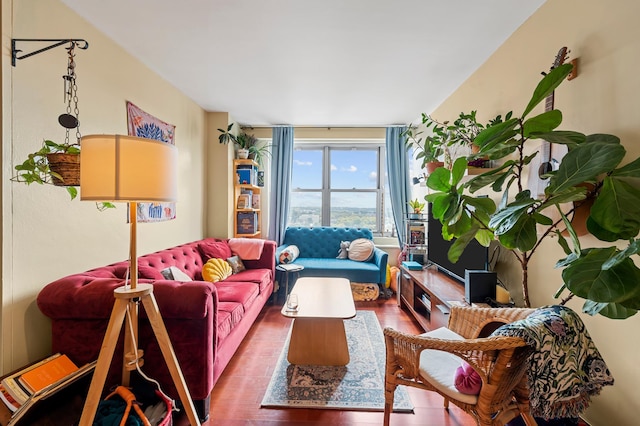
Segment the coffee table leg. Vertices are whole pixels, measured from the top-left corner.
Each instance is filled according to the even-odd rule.
[[[292,364],[343,366],[348,364],[350,359],[343,320],[334,318],[295,318],[293,324],[287,360]]]

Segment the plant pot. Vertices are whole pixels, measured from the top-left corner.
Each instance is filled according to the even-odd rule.
[[[52,175],[52,181],[55,186],[80,186],[80,154],[53,153],[51,154],[47,154],[47,160],[50,169],[53,173],[57,173],[62,179],[62,180],[56,176]]]
[[[239,149],[236,151],[236,155],[237,159],[247,159],[249,155],[249,151],[246,149]]]
[[[438,168],[440,167],[444,167],[444,162],[443,162],[437,161],[439,162],[429,162],[426,164],[427,174],[430,174]]]
[[[412,220],[417,220],[422,219],[422,214],[420,213],[409,213],[408,216],[409,219]]]

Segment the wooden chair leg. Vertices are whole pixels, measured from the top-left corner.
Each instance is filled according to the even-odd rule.
[[[393,409],[394,397],[395,390],[397,386],[393,383],[385,382],[385,400],[383,426],[389,426],[390,419],[390,415]]]
[[[530,412],[525,412],[521,413],[521,416],[524,421],[526,426],[537,426],[537,423],[535,419],[531,414]]]
[[[444,400],[444,406],[445,410],[449,411],[449,399],[445,397]]]

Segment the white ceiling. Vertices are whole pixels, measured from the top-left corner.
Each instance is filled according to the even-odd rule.
[[[378,126],[409,123],[425,112],[431,112],[470,76],[545,0],[189,0],[61,0],[207,111],[227,111],[240,124],[261,125],[286,124],[300,126]]]

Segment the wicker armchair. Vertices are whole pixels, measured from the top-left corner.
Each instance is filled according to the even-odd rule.
[[[451,311],[448,325],[448,329],[459,335],[456,340],[410,335],[388,328],[384,330],[386,350],[385,398],[384,425],[388,426],[393,405],[395,388],[399,385],[410,386],[439,393],[444,397],[444,405],[447,410],[449,401],[474,416],[478,425],[503,425],[515,417],[520,413],[528,426],[537,425],[529,410],[529,403],[526,382],[526,359],[530,353],[530,349],[521,338],[513,337],[486,337],[499,326],[527,317],[534,310],[517,308],[478,308],[454,306]],[[482,387],[477,397],[458,393],[452,385],[446,386],[421,371],[421,354],[428,349],[447,352],[465,360],[478,372],[482,380]],[[429,357],[441,352],[427,351],[422,356],[422,367],[429,362]],[[454,373],[450,371],[451,382]]]

